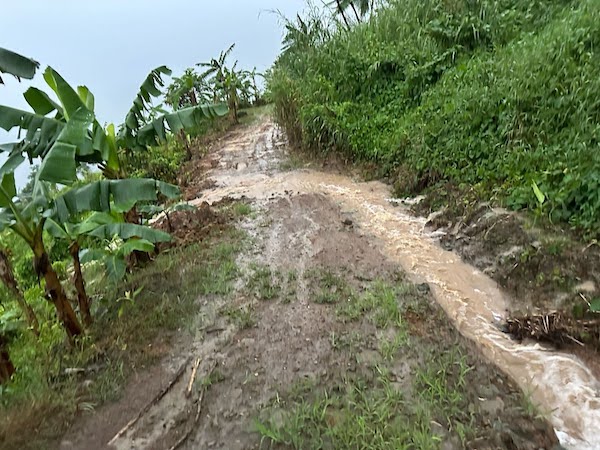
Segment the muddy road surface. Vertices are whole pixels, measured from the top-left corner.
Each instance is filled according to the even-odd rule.
[[[589,369],[577,358],[537,344],[517,343],[498,329],[510,302],[493,281],[451,252],[441,249],[436,236],[398,200],[390,198],[388,186],[378,182],[362,182],[340,174],[325,173],[291,162],[284,137],[268,118],[256,124],[236,129],[220,140],[198,166],[198,185],[207,186],[192,202],[214,204],[228,197],[242,202],[249,211],[236,225],[246,235],[244,249],[237,258],[239,274],[228,295],[198,298],[198,313],[191,331],[160,365],[131,379],[121,400],[89,415],[61,442],[61,448],[172,449],[344,448],[405,449],[540,449],[567,448],[577,450],[600,448],[600,386]]]

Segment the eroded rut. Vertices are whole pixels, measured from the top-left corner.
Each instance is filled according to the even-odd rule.
[[[369,325],[359,324],[352,333],[325,310],[329,306],[312,303],[307,272],[314,267],[343,267],[357,283],[393,276],[395,266],[400,265],[414,283],[428,283],[435,298],[463,336],[474,342],[483,355],[516,382],[551,423],[564,447],[575,450],[600,449],[600,386],[588,368],[578,358],[535,344],[519,344],[498,330],[497,323],[504,315],[508,302],[493,281],[452,253],[442,249],[426,227],[424,219],[413,217],[401,203],[390,198],[388,186],[378,182],[359,182],[343,176],[304,169],[285,171],[280,170],[286,151],[285,140],[270,121],[263,122],[226,137],[212,155],[215,165],[207,174],[215,183],[193,202],[214,203],[226,197],[250,199],[264,214],[261,219],[244,221],[245,230],[258,241],[255,253],[241,258],[276,268],[280,274],[293,273],[299,280],[292,294],[297,300],[287,305],[256,301],[239,292],[234,300],[233,310],[252,304],[256,307],[254,327],[238,331],[215,313],[223,304],[216,301],[203,312],[203,322],[208,315],[215,333],[200,332],[185,355],[169,359],[172,373],[189,358],[201,361],[198,371],[200,377],[213,378],[215,370],[227,380],[211,384],[203,399],[201,420],[190,425],[196,406],[184,399],[190,368],[173,389],[125,432],[111,442],[114,448],[173,448],[189,426],[195,427],[182,448],[219,448],[236,449],[259,448],[261,442],[253,425],[257,411],[273,406],[274,398],[300,379],[331,379],[347,371],[361,372],[363,364],[377,358],[375,349],[381,332]],[[481,405],[476,409],[491,422],[508,419],[512,392],[501,379],[485,375],[476,375],[495,386],[507,391],[488,395],[487,389],[477,391]],[[340,336],[367,335],[359,353],[330,351],[335,335]],[[510,433],[513,443],[535,439],[539,431],[518,427]],[[471,448],[533,448],[526,445],[510,447],[503,435]],[[389,366],[395,383],[401,384],[406,367],[400,361]],[[275,410],[275,422],[283,422],[286,414]],[[537,447],[552,448],[552,441],[540,440]],[[447,441],[442,448],[460,448],[460,443]],[[76,440],[63,447],[79,446]]]

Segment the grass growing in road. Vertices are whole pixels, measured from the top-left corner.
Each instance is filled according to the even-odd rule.
[[[458,421],[462,413],[456,411],[455,403],[441,402],[437,394],[416,394],[393,382],[392,375],[383,367],[375,367],[370,381],[362,378],[355,379],[349,384],[320,391],[313,395],[310,390],[288,402],[284,400],[273,409],[278,413],[270,418],[256,423],[256,428],[262,437],[261,448],[269,448],[269,444],[282,444],[295,449],[319,448],[392,450],[403,449],[438,449],[443,437],[433,428],[436,421],[450,420],[455,430],[460,429],[459,435],[471,433],[468,422]],[[425,373],[418,382],[437,383],[445,374],[436,374],[437,362],[432,360],[425,368]],[[282,406],[285,412],[281,414]]]
[[[273,271],[266,265],[253,264],[250,267],[251,272],[248,278],[247,285],[248,290],[257,298],[260,300],[271,300],[279,296],[281,292],[281,275],[278,271]]]
[[[373,283],[360,295],[354,295],[348,296],[347,300],[338,306],[337,311],[338,318],[343,322],[354,321],[365,315],[367,315],[376,326],[383,329],[393,325],[399,328],[404,328],[401,311],[402,303],[408,303],[409,298],[416,295],[415,289],[412,285],[402,282],[391,284],[378,279]]]

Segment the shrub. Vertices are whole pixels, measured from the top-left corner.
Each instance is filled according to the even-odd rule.
[[[599,159],[600,99],[600,4],[593,0],[419,0],[391,1],[367,22],[347,30],[335,29],[323,19],[312,18],[304,23],[288,24],[287,46],[268,77],[268,90],[275,104],[276,119],[285,127],[292,141],[310,150],[345,152],[350,158],[374,161],[385,175],[412,174],[406,185],[419,190],[441,181],[473,185],[482,196],[493,197],[514,208],[542,209],[553,220],[572,224],[595,234],[600,230],[600,164]],[[534,182],[546,196],[542,206],[532,188]]]

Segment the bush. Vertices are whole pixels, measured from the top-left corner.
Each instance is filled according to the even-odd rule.
[[[177,184],[177,177],[182,164],[186,161],[187,155],[184,145],[175,137],[170,137],[167,143],[159,146],[152,147],[148,147],[146,151],[134,152],[128,162],[130,166],[130,174],[134,177],[157,179],[169,183]]]
[[[442,181],[474,185],[482,196],[497,198],[510,207],[544,210],[552,220],[570,223],[593,233],[600,231],[600,165],[599,161],[600,99],[600,4],[593,0],[566,1],[556,0],[408,0],[391,2],[365,23],[348,30],[334,29],[322,20],[318,26],[314,19],[296,27],[303,39],[297,38],[281,55],[270,74],[268,88],[275,105],[276,119],[285,127],[292,141],[310,150],[344,152],[352,158],[377,162],[381,171],[388,175],[411,173],[408,185],[417,190]],[[541,206],[532,188],[534,181],[547,198]]]

